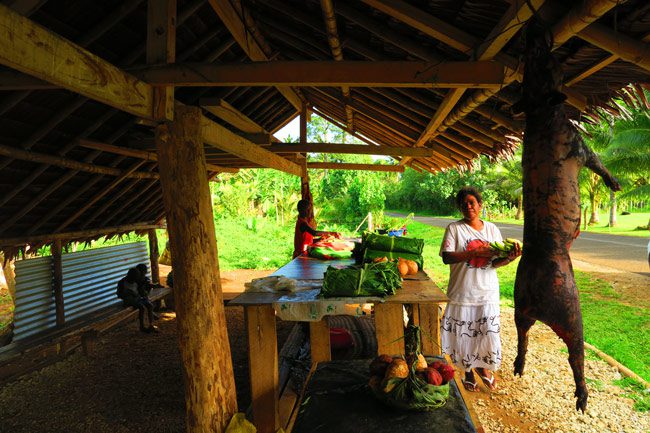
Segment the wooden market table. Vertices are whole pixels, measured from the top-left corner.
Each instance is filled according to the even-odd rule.
[[[278,359],[276,324],[276,309],[280,318],[284,309],[300,308],[315,312],[312,316],[301,320],[310,322],[310,339],[312,363],[331,361],[329,326],[323,316],[329,312],[337,315],[337,307],[343,304],[374,303],[375,325],[379,353],[397,355],[405,353],[402,338],[404,334],[403,305],[411,305],[414,323],[422,328],[422,352],[428,355],[440,355],[439,305],[448,301],[447,297],[433,281],[422,271],[405,279],[402,288],[394,295],[383,298],[379,297],[331,298],[324,299],[317,297],[324,273],[329,266],[345,267],[354,263],[353,259],[335,260],[322,260],[301,256],[293,260],[271,275],[283,276],[311,284],[314,288],[293,293],[270,293],[244,292],[228,303],[229,306],[244,306],[248,338],[249,369],[254,423],[260,433],[275,432],[280,426],[279,404]]]

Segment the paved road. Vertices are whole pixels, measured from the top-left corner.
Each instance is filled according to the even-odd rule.
[[[586,232],[582,232],[571,247],[571,255],[572,259],[583,261],[596,266],[603,266],[626,272],[632,272],[650,277],[650,269],[648,265],[647,252],[648,238],[633,237]],[[504,238],[509,237],[523,239],[523,226],[510,224],[496,223]],[[453,219],[426,217],[414,217],[416,221],[426,224],[439,227],[446,227]]]

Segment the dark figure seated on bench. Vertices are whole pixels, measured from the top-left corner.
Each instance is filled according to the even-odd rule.
[[[137,267],[129,269],[126,276],[118,282],[117,295],[123,301],[125,306],[130,306],[139,310],[139,323],[141,332],[158,332],[158,328],[153,325],[154,316],[153,305],[148,296],[152,288],[156,286],[151,283],[146,276],[146,265],[139,265]],[[145,327],[144,320],[144,315],[146,309],[149,322],[149,327]],[[144,266],[144,274],[140,269]]]

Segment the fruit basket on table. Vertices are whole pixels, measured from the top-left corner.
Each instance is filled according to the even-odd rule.
[[[416,326],[410,326],[406,333],[406,357],[395,357],[388,355],[381,355],[371,362],[369,386],[375,397],[389,406],[407,410],[422,411],[434,410],[445,405],[449,397],[449,383],[454,377],[454,368],[442,360],[434,361],[429,365],[426,359],[420,352],[420,329]]]

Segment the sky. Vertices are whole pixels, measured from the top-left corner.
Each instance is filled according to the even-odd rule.
[[[290,122],[284,127],[275,133],[274,136],[280,140],[280,141],[285,142],[288,135],[294,138],[299,137],[300,133],[300,116],[298,116]]]

